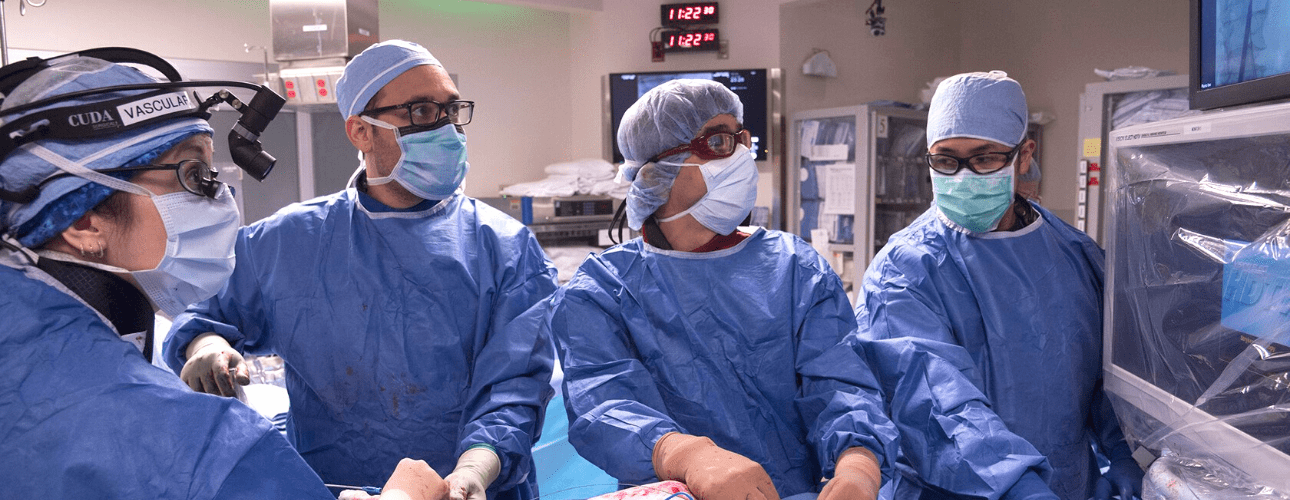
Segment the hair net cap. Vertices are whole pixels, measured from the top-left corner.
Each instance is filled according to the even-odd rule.
[[[666,82],[648,91],[625,112],[617,132],[617,143],[626,161],[620,171],[624,179],[632,182],[627,198],[628,226],[639,231],[645,219],[666,202],[680,166],[675,164],[645,163],[655,156],[671,148],[689,143],[710,119],[722,114],[729,114],[742,124],[743,118],[743,106],[736,94],[721,84],[710,80],[680,79]]]
[[[1024,94],[1019,83],[1008,77],[1003,71],[991,71],[959,74],[946,79],[938,87],[931,101],[928,113],[927,140],[929,147],[941,140],[949,138],[975,138],[1000,143],[1012,148],[1021,142],[1025,135],[1028,122],[1028,111]]]
[[[40,146],[68,160],[93,170],[100,170],[147,163],[180,141],[199,133],[212,134],[213,130],[205,120],[190,117],[167,120],[109,135],[80,139],[47,139],[19,148],[0,161],[0,188],[17,192],[38,184],[63,170],[30,151],[31,146]],[[0,202],[0,232],[14,232],[24,245],[36,246],[64,229],[111,193],[111,189],[75,176],[65,176],[45,184],[36,199],[29,203]],[[51,66],[36,73],[20,84],[5,98],[1,109],[9,109],[35,101],[73,92],[127,84],[156,83],[160,81],[134,68],[90,57],[74,56],[53,61]],[[15,115],[0,115],[6,122],[46,110],[114,99],[149,91],[135,90],[93,95],[63,101]]]
[[[390,40],[372,45],[353,58],[346,66],[341,77],[337,81],[335,89],[340,112],[345,118],[360,113],[375,94],[391,81],[413,67],[424,65],[443,66],[427,49],[416,43],[402,40]]]
[[[1032,157],[1029,164],[1029,168],[1026,173],[1017,176],[1017,180],[1020,182],[1038,182],[1041,180],[1042,176],[1039,165],[1036,160]]]

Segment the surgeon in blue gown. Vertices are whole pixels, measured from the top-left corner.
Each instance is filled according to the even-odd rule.
[[[193,388],[227,395],[242,370],[240,353],[277,354],[285,361],[290,407],[286,433],[299,452],[328,484],[379,485],[403,456],[426,460],[449,483],[454,499],[533,498],[537,492],[530,450],[540,431],[543,409],[554,393],[550,386],[554,348],[541,326],[545,309],[527,310],[556,290],[556,272],[531,233],[520,222],[461,193],[459,187],[468,167],[462,126],[469,122],[474,103],[462,100],[441,63],[418,44],[395,40],[373,45],[349,62],[337,84],[337,98],[350,138],[364,161],[347,190],[290,206],[239,231],[236,245],[237,265],[226,289],[177,318],[165,348],[167,360]]]
[[[1041,492],[1032,486],[1043,476],[1043,465],[1021,453],[1006,461],[995,460],[999,449],[978,445],[1009,431],[1024,438],[1046,457],[1052,471],[1045,484],[1062,500],[1104,499],[1115,493],[1126,499],[1141,492],[1142,469],[1133,461],[1101,383],[1103,252],[1088,236],[1016,193],[1016,178],[1027,173],[1036,144],[1026,138],[1028,110],[1020,85],[1001,72],[957,74],[940,84],[930,104],[927,140],[935,203],[908,227],[892,236],[867,269],[856,311],[860,336],[874,342],[873,365],[890,399],[904,406],[891,411],[903,437],[921,436],[921,440],[904,440],[900,469],[909,478],[899,498],[917,498],[918,490],[996,498],[1011,490]],[[956,391],[920,383],[948,375],[927,370],[929,359],[953,364],[976,388]],[[958,454],[969,468],[938,466],[938,460]],[[902,342],[915,350],[901,357],[881,354]],[[1095,450],[1111,462],[1108,472],[1101,475],[1095,461]],[[976,400],[989,404],[964,411],[963,403]]]
[[[896,431],[885,415],[872,373],[845,339],[857,327],[839,278],[808,244],[790,234],[758,228],[750,233],[737,230],[755,202],[758,173],[741,123],[743,108],[736,95],[715,81],[675,79],[646,92],[623,116],[617,139],[627,161],[621,172],[632,183],[625,203],[627,225],[645,234],[586,259],[573,278],[552,297],[551,325],[561,356],[570,441],[581,455],[626,485],[666,479],[684,481],[699,498],[776,499],[793,495],[820,493],[820,499],[874,499],[889,453],[894,453]],[[821,479],[830,479],[821,493]]]
[[[116,132],[92,136],[41,139],[5,152],[0,163],[0,289],[0,362],[5,368],[0,376],[0,480],[7,498],[333,499],[325,485],[268,421],[237,400],[194,393],[172,374],[149,363],[154,311],[176,315],[186,302],[214,295],[232,270],[232,250],[239,216],[229,188],[210,178],[197,190],[198,170],[212,163],[212,129],[203,119],[158,114],[157,121],[122,127]],[[69,55],[52,58],[4,97],[0,118],[6,123],[21,123],[24,118],[66,119],[65,108],[131,98],[145,90],[64,97],[68,93],[121,85],[152,85],[159,82],[136,69],[97,58]],[[52,100],[34,110],[11,112],[22,104]],[[398,478],[390,478],[386,489],[396,499]]]

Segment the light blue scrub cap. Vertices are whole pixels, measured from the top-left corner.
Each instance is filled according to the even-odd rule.
[[[206,121],[196,118],[179,118],[133,129],[121,133],[85,139],[41,140],[21,147],[0,161],[0,187],[12,191],[20,191],[35,185],[63,170],[31,151],[37,147],[42,147],[59,156],[93,170],[147,164],[178,143],[195,134],[212,134],[213,130]],[[36,199],[26,204],[0,201],[0,232],[11,233],[26,247],[38,246],[68,227],[88,211],[111,195],[112,189],[76,176],[65,176],[45,184]],[[0,110],[71,92],[136,83],[154,83],[159,81],[131,67],[94,58],[77,56],[62,59],[24,81],[6,97]],[[38,111],[108,100],[149,91],[137,90],[94,95],[60,102],[16,115],[0,115],[4,120],[14,120]]]
[[[742,124],[743,118],[743,106],[736,94],[721,84],[710,80],[680,79],[666,82],[647,92],[625,112],[617,132],[617,143],[626,161],[619,171],[625,180],[632,181],[626,200],[629,227],[639,231],[645,219],[666,202],[680,165],[675,163],[690,155],[686,153],[660,159],[663,163],[644,163],[656,155],[676,146],[688,144],[709,120],[721,114],[729,114]]]
[[[372,45],[353,58],[346,66],[341,77],[336,84],[336,93],[339,110],[344,118],[360,113],[376,93],[391,81],[413,67],[424,65],[443,66],[427,49],[418,44],[402,40],[390,40]]]
[[[1024,138],[1028,122],[1028,111],[1024,94],[1019,84],[1001,71],[958,74],[946,79],[938,87],[931,101],[928,113],[927,142],[929,147],[946,138],[971,138],[992,141],[1014,148]]]

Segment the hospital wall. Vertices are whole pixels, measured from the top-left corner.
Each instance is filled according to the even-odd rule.
[[[788,70],[788,111],[857,104],[881,98],[919,103],[918,93],[931,78],[967,71],[1001,69],[1023,84],[1032,111],[1046,111],[1057,118],[1045,126],[1040,160],[1044,176],[1041,194],[1045,206],[1067,221],[1074,222],[1077,193],[1076,159],[1079,97],[1087,83],[1105,81],[1092,71],[1135,65],[1186,73],[1188,64],[1188,0],[1054,0],[886,1],[886,36],[873,37],[864,25],[863,9],[871,2],[851,0],[802,0],[781,7],[781,66]],[[838,67],[839,76],[828,79],[803,76],[797,69],[814,48],[827,49]]]
[[[572,114],[574,144],[571,149],[574,157],[601,157],[608,137],[602,118],[602,81],[608,73],[630,72],[768,68],[778,67],[780,59],[779,7],[787,0],[742,0],[722,2],[720,29],[722,38],[728,41],[728,58],[720,60],[714,52],[686,54],[668,53],[663,62],[651,62],[649,39],[651,31],[659,26],[659,6],[663,1],[619,0],[602,0],[602,11],[571,14],[570,31],[575,53],[571,66],[573,107]]]
[[[570,107],[571,49],[568,12],[458,0],[380,0],[380,34],[383,39],[402,38],[424,44],[456,76],[463,95],[478,102],[474,123],[468,126],[471,172],[466,183],[467,195],[496,197],[499,186],[541,178],[543,166],[569,159],[571,139]],[[18,49],[68,51],[101,46],[127,46],[145,49],[163,57],[260,63],[261,51],[246,52],[242,45],[272,46],[268,0],[52,0],[39,8],[28,8],[26,16],[18,15],[18,2],[4,2],[10,48]]]
[[[1043,197],[1046,205],[1068,220],[1073,220],[1076,191],[1075,159],[1078,96],[1086,83],[1101,81],[1091,70],[1136,65],[1187,71],[1187,0],[1028,0],[887,0],[887,35],[874,38],[863,24],[869,0],[724,0],[721,31],[730,46],[727,60],[713,53],[669,54],[663,63],[650,62],[649,32],[657,26],[658,2],[634,0],[587,2],[547,1],[576,7],[550,9],[516,5],[521,0],[380,0],[381,38],[405,38],[427,45],[457,77],[463,93],[480,102],[475,122],[468,127],[472,168],[466,192],[474,196],[495,196],[498,186],[543,178],[543,166],[571,159],[602,156],[607,135],[602,116],[602,79],[611,72],[782,67],[785,71],[786,112],[856,104],[879,99],[918,102],[918,93],[931,78],[969,70],[1004,69],[1023,83],[1033,109],[1051,112],[1057,117],[1045,130]],[[243,45],[271,46],[268,0],[52,0],[20,17],[17,2],[3,2],[10,48],[65,51],[107,45],[134,46],[173,58],[260,62],[260,51],[245,52]],[[826,79],[801,75],[800,65],[814,48],[829,50],[840,76]]]
[[[1087,83],[1106,81],[1092,72],[1096,69],[1110,70],[1130,66],[1142,66],[1188,74],[1189,0],[1097,0],[1074,2],[1055,0],[1028,1],[996,0],[975,0],[976,8],[962,9],[962,69],[1003,69],[1023,84],[1031,108],[1055,113],[1056,120],[1045,127],[1041,194],[1044,204],[1068,222],[1074,222],[1077,199],[1077,170],[1079,97]],[[1008,30],[998,33],[966,28],[981,25],[1010,26]]]

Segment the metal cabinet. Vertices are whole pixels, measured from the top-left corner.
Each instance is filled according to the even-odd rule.
[[[788,161],[786,189],[787,229],[810,242],[828,258],[849,289],[855,288],[869,262],[892,234],[906,226],[929,207],[932,197],[929,171],[922,159],[925,149],[926,112],[897,106],[859,105],[801,112],[791,115],[788,135]],[[829,241],[814,241],[824,237]]]
[[[1189,81],[1187,74],[1149,78],[1089,83],[1080,97],[1077,194],[1075,227],[1084,231],[1100,243],[1105,243],[1104,224],[1106,205],[1101,184],[1107,177],[1103,171],[1109,164],[1105,146],[1110,144],[1110,132],[1117,128],[1182,116],[1189,113],[1187,98]]]

